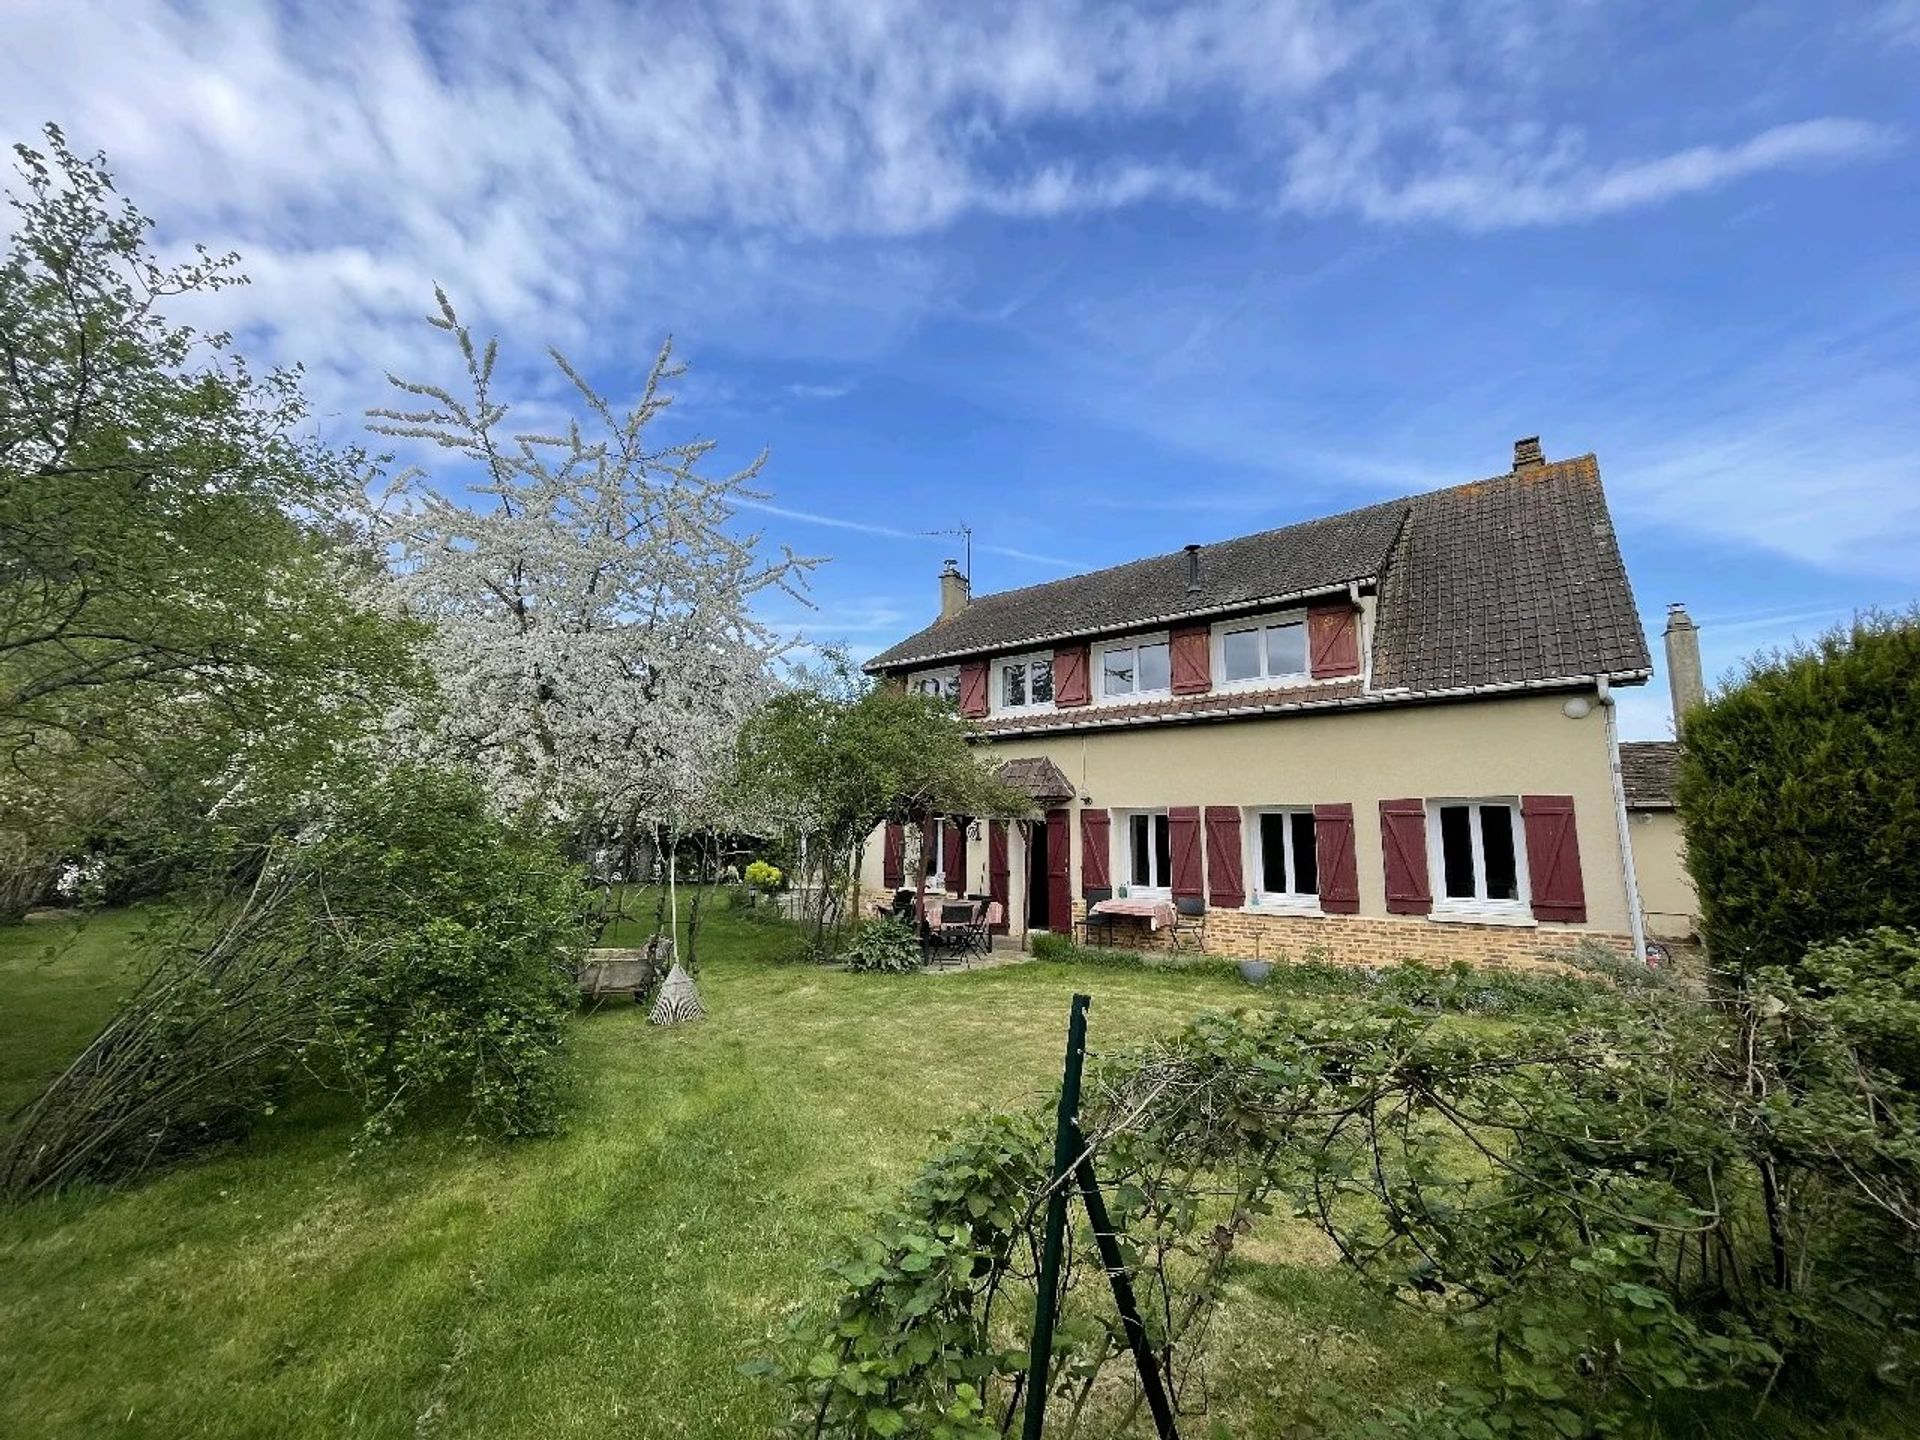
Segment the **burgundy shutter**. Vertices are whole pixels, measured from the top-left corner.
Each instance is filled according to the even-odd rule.
[[[1007,821],[995,819],[988,824],[988,896],[1001,907],[1001,919],[992,927],[995,933],[1007,933],[1009,929],[1010,903],[1010,874]]]
[[[1571,796],[1523,796],[1521,801],[1533,911],[1535,919],[1566,922],[1586,922],[1587,915],[1573,804]]]
[[[966,846],[964,817],[950,817],[943,819],[941,827],[942,853],[942,871],[946,890],[950,893],[964,893]]]
[[[1174,896],[1180,898],[1204,898],[1204,863],[1201,842],[1200,811],[1198,807],[1170,807],[1169,814],[1170,857],[1172,870],[1171,887]]]
[[[1211,689],[1209,632],[1206,626],[1177,629],[1170,633],[1171,692],[1180,695],[1205,693]]]
[[[892,890],[898,890],[904,886],[904,828],[901,822],[890,819],[885,826],[883,849],[883,886]]]
[[[1429,914],[1433,906],[1427,853],[1427,820],[1425,803],[1420,797],[1380,801],[1380,808],[1385,876],[1386,908],[1393,914]]]
[[[1065,808],[1047,811],[1047,906],[1044,922],[1046,928],[1056,933],[1070,933],[1072,926],[1072,904],[1070,874],[1070,842],[1069,813]]]
[[[1082,893],[1096,889],[1110,890],[1110,819],[1108,811],[1101,809],[1084,809],[1081,814],[1082,851],[1081,862]]]
[[[1327,913],[1350,914],[1358,913],[1359,901],[1353,806],[1348,803],[1314,805],[1315,842],[1320,908]]]
[[[1055,707],[1071,707],[1089,705],[1091,698],[1089,679],[1089,647],[1082,645],[1057,649],[1054,653],[1053,684]]]
[[[1358,634],[1358,612],[1347,602],[1311,607],[1308,613],[1308,634],[1311,675],[1315,678],[1354,676],[1360,673]]]
[[[1215,907],[1240,908],[1245,902],[1242,874],[1241,814],[1236,807],[1209,806],[1205,810],[1206,858],[1209,903]]]
[[[985,660],[962,665],[959,670],[959,707],[961,714],[969,718],[980,718],[988,715],[988,666]]]

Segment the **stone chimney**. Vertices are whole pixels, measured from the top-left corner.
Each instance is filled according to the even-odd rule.
[[[1705,701],[1705,691],[1697,627],[1681,602],[1669,604],[1667,624],[1663,636],[1676,734],[1682,730],[1686,714]]]
[[[1517,439],[1514,446],[1513,470],[1517,472],[1523,469],[1543,466],[1545,462],[1539,436]]]
[[[940,606],[939,619],[944,621],[958,614],[970,604],[970,579],[960,572],[955,560],[947,559],[940,575]]]

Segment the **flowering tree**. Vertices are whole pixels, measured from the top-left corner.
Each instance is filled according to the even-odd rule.
[[[410,611],[434,623],[430,652],[442,695],[430,743],[476,772],[500,809],[526,822],[565,829],[584,845],[659,840],[728,823],[736,741],[746,716],[771,692],[770,668],[786,644],[752,613],[756,598],[778,589],[800,598],[809,561],[782,547],[776,559],[764,556],[759,535],[729,528],[765,457],[720,479],[699,473],[713,440],[652,444],[648,429],[672,403],[666,386],[685,371],[663,344],[631,409],[616,411],[557,350],[548,353],[573,390],[576,412],[559,433],[512,433],[494,387],[497,341],[479,345],[437,287],[439,313],[429,321],[458,344],[471,394],[463,398],[440,386],[388,378],[415,406],[371,411],[375,432],[439,445],[476,468],[431,488],[412,485],[394,523],[400,590]]]

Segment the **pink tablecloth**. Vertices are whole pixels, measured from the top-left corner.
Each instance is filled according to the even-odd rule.
[[[956,905],[964,902],[953,898],[939,895],[928,895],[923,898],[923,914],[928,924],[937,925],[942,923],[942,913],[944,905]],[[987,919],[990,926],[1002,923],[1004,916],[1003,906],[996,900],[987,903]]]
[[[1148,898],[1111,898],[1096,903],[1090,907],[1090,914],[1129,916],[1148,919],[1151,930],[1174,924],[1175,909],[1171,901]]]

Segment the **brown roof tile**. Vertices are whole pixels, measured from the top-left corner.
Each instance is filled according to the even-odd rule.
[[[1652,741],[1648,742],[1622,742],[1618,748],[1626,803],[1632,809],[1673,809],[1679,757],[1678,743],[1674,741]]]
[[[1365,694],[1358,679],[1252,690],[1238,690],[1159,699],[1128,704],[1078,707],[1024,715],[1011,715],[975,721],[975,733],[988,738],[1020,734],[1126,724],[1131,721],[1184,719],[1240,713],[1263,713],[1310,708],[1355,699]]]

